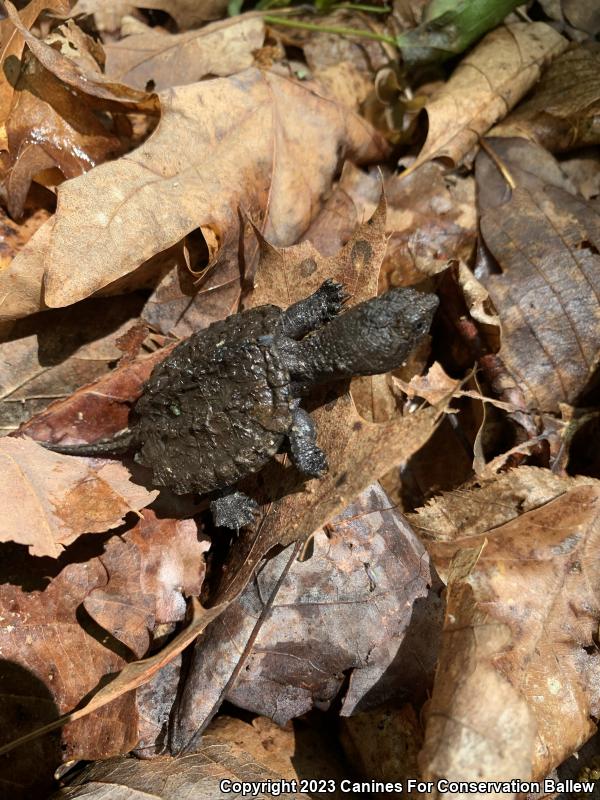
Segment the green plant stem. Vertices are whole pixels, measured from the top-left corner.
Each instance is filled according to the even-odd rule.
[[[266,15],[263,18],[265,22],[284,26],[340,35],[345,36],[354,36],[382,42],[396,46],[396,42],[394,38],[366,30],[342,27],[315,24],[307,22],[302,22],[281,17]]]
[[[391,8],[387,7],[374,6],[358,3],[353,3],[337,3],[331,6],[331,10],[342,10],[361,11],[369,13],[383,14],[391,12]]]

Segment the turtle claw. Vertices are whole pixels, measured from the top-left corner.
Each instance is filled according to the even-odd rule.
[[[211,512],[216,526],[221,527],[225,527],[238,530],[241,528],[254,522],[254,516],[258,509],[258,505],[256,501],[239,491],[235,491],[218,498],[210,503]]]

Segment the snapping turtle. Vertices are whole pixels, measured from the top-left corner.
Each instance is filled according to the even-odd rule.
[[[345,299],[343,286],[327,279],[314,294],[284,309],[268,304],[233,315],[198,332],[178,345],[153,371],[131,414],[129,428],[111,439],[84,445],[44,444],[51,450],[74,455],[103,456],[135,451],[135,461],[153,470],[153,485],[171,488],[176,493],[226,491],[244,476],[257,471],[287,443],[294,464],[305,476],[320,477],[327,471],[327,459],[316,443],[316,429],[309,414],[300,407],[300,399],[310,386],[353,376],[383,373],[400,365],[421,336],[427,332],[438,304],[437,296],[408,289],[394,289],[339,314]],[[256,503],[240,492],[228,491],[210,504],[217,524],[235,528],[251,522]]]

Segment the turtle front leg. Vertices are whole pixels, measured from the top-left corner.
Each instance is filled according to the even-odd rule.
[[[288,307],[283,313],[283,333],[291,338],[300,338],[323,325],[335,317],[340,311],[347,297],[343,286],[328,278],[317,291],[308,297]]]
[[[297,468],[304,474],[313,478],[320,478],[327,472],[328,468],[326,456],[316,443],[316,428],[309,414],[303,408],[296,408],[293,414],[293,422],[288,435],[292,460]]]
[[[254,515],[258,509],[258,505],[256,501],[239,491],[231,491],[223,495],[210,503],[210,507],[215,524],[219,527],[225,527],[237,530],[254,522]]]

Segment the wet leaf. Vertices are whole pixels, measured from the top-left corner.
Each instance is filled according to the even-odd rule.
[[[114,79],[140,89],[145,89],[150,84],[157,92],[173,86],[195,83],[208,75],[225,77],[250,67],[253,63],[253,52],[262,46],[264,37],[264,25],[260,17],[244,17],[220,21],[194,31],[174,35],[150,29],[144,33],[130,35],[118,42],[108,43],[105,47],[107,57],[106,74]]]
[[[540,780],[574,751],[596,730],[592,718],[597,716],[600,700],[597,689],[600,665],[592,643],[597,631],[598,609],[597,558],[600,529],[600,486],[597,481],[572,488],[563,480],[552,500],[490,530],[484,520],[474,520],[470,533],[463,527],[453,531],[453,542],[432,546],[435,560],[453,555],[448,574],[448,602],[439,663],[420,762],[424,777]],[[492,498],[497,510],[501,510],[497,491]],[[428,536],[435,539],[437,532],[428,526]],[[477,503],[477,489],[470,496]],[[484,509],[483,496],[477,504]]]
[[[565,180],[557,165],[549,155],[523,140],[490,139],[487,146],[508,171],[515,186],[511,189],[490,157],[484,151],[478,156],[477,173],[481,234],[486,246],[502,270],[500,274],[489,274],[481,278],[502,320],[502,346],[499,354],[514,383],[522,393],[528,406],[545,411],[556,411],[560,402],[572,403],[586,388],[597,366],[600,317],[598,307],[600,264],[600,218],[594,206],[563,188]]]
[[[451,77],[424,106],[428,121],[428,136],[411,170],[430,159],[441,159],[452,164],[458,164],[471,152],[480,137],[525,95],[537,81],[544,66],[567,48],[567,41],[545,23],[512,23],[489,33],[467,57],[463,59]]]
[[[544,74],[531,99],[520,106],[491,132],[495,136],[514,136],[528,138],[555,153],[600,143],[600,48],[577,47],[569,50],[555,60]]]
[[[169,90],[162,98],[163,114],[156,132],[136,151],[58,187],[59,207],[51,225],[43,226],[0,277],[0,319],[24,315],[40,307],[40,282],[44,280],[44,302],[50,306],[64,306],[95,292],[136,269],[147,259],[173,245],[197,227],[216,245],[211,262],[223,280],[239,279],[240,206],[257,218],[264,216],[261,230],[277,244],[293,242],[310,223],[316,200],[325,189],[345,154],[361,160],[374,159],[386,151],[381,141],[362,119],[322,98],[309,86],[251,69],[231,79],[216,79]],[[308,183],[300,202],[291,199],[301,171]],[[252,247],[245,255],[247,268],[253,257]],[[87,266],[85,271],[78,269],[83,258]]]
[[[66,545],[85,532],[102,532],[118,526],[127,512],[137,511],[150,503],[158,495],[132,483],[127,469],[119,463],[99,463],[84,459],[76,459],[50,452],[31,440],[2,437],[0,441],[0,459],[3,473],[2,492],[2,503],[4,510],[0,540],[17,542],[28,545],[32,555],[58,557]]]

